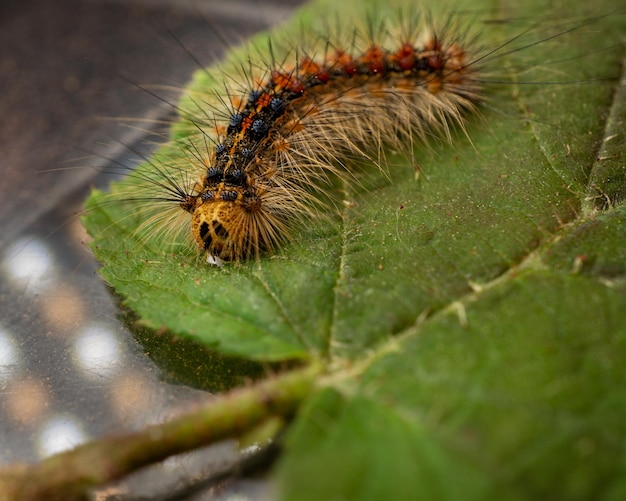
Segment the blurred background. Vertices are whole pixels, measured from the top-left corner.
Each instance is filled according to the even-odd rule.
[[[91,187],[106,187],[117,164],[131,165],[140,160],[135,152],[146,154],[163,129],[162,124],[173,119],[175,98],[198,66],[209,66],[222,56],[227,46],[288,19],[301,0],[58,0],[3,0],[0,4],[0,306],[0,466],[16,462],[35,462],[49,455],[103,435],[133,430],[169,418],[207,399],[207,393],[236,385],[245,377],[262,375],[264,368],[243,362],[223,359],[184,342],[129,331],[117,301],[100,278],[78,216]],[[98,493],[97,499],[260,499],[269,495],[264,482],[248,476],[235,445],[226,443],[167,462],[123,484]],[[198,479],[208,479],[201,490],[193,487]]]

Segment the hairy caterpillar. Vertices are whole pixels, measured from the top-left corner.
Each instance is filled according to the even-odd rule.
[[[142,193],[122,194],[122,198],[154,202],[144,225],[154,230],[187,231],[212,264],[247,259],[275,249],[290,239],[293,229],[324,210],[324,194],[335,178],[352,182],[355,163],[364,158],[384,166],[385,147],[411,153],[415,145],[438,139],[451,140],[453,128],[464,131],[467,118],[480,109],[488,98],[488,85],[500,82],[490,76],[493,65],[503,61],[504,57],[591,24],[595,19],[578,20],[515,46],[516,36],[494,47],[481,46],[479,34],[456,13],[448,13],[437,23],[428,15],[405,9],[398,14],[367,17],[343,36],[320,35],[278,55],[270,41],[270,59],[251,57],[241,62],[240,74],[225,78],[225,87],[207,94],[190,96],[195,108],[181,114],[191,132],[174,142],[180,153],[176,159],[152,162],[153,171],[136,173],[145,181]],[[182,225],[180,215],[188,220]]]

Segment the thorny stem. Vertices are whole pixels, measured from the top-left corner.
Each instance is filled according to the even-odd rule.
[[[150,426],[141,431],[125,435],[107,437],[50,457],[35,465],[12,465],[0,471],[0,501],[33,501],[37,500],[64,501],[88,500],[88,489],[116,480],[142,467],[165,459],[170,456],[195,449],[227,438],[239,436],[272,416],[292,417],[302,402],[312,390],[321,367],[313,365],[302,369],[296,370],[226,394],[213,398],[202,407],[169,422]]]

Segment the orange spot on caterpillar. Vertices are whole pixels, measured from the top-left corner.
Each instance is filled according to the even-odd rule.
[[[271,76],[271,82],[274,87],[275,92],[286,89],[294,93],[302,93],[305,89],[303,81],[297,78],[292,75],[279,72],[280,71],[273,70]]]
[[[368,68],[371,73],[384,73],[386,64],[386,55],[380,47],[375,45],[366,50],[361,60]]]
[[[250,115],[250,116],[245,117],[242,122],[241,127],[242,132],[246,132],[252,125],[254,122],[254,116]]]
[[[300,62],[300,69],[304,75],[309,75],[312,77],[316,78],[319,82],[326,83],[331,79],[330,74],[326,68],[319,64],[309,58],[303,58]]]
[[[406,71],[413,69],[415,62],[415,55],[414,48],[409,42],[405,42],[399,50],[394,54],[390,56],[390,61],[396,62],[399,68]]]
[[[257,100],[257,111],[258,111],[269,106],[272,98],[268,93],[262,93]]]
[[[334,59],[330,66],[335,67],[341,68],[346,75],[352,76],[357,73],[357,67],[354,60],[351,55],[346,52],[342,50],[338,50],[335,54]]]

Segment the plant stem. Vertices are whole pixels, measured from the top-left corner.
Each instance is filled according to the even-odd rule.
[[[87,499],[89,489],[118,479],[142,467],[165,459],[170,456],[185,452],[229,438],[239,436],[272,416],[291,417],[296,413],[301,403],[310,393],[320,369],[316,364],[302,369],[296,370],[214,398],[202,407],[169,422],[150,426],[141,431],[125,435],[107,437],[50,457],[35,465],[12,465],[0,471],[0,501],[29,501],[42,500],[75,501]]]

